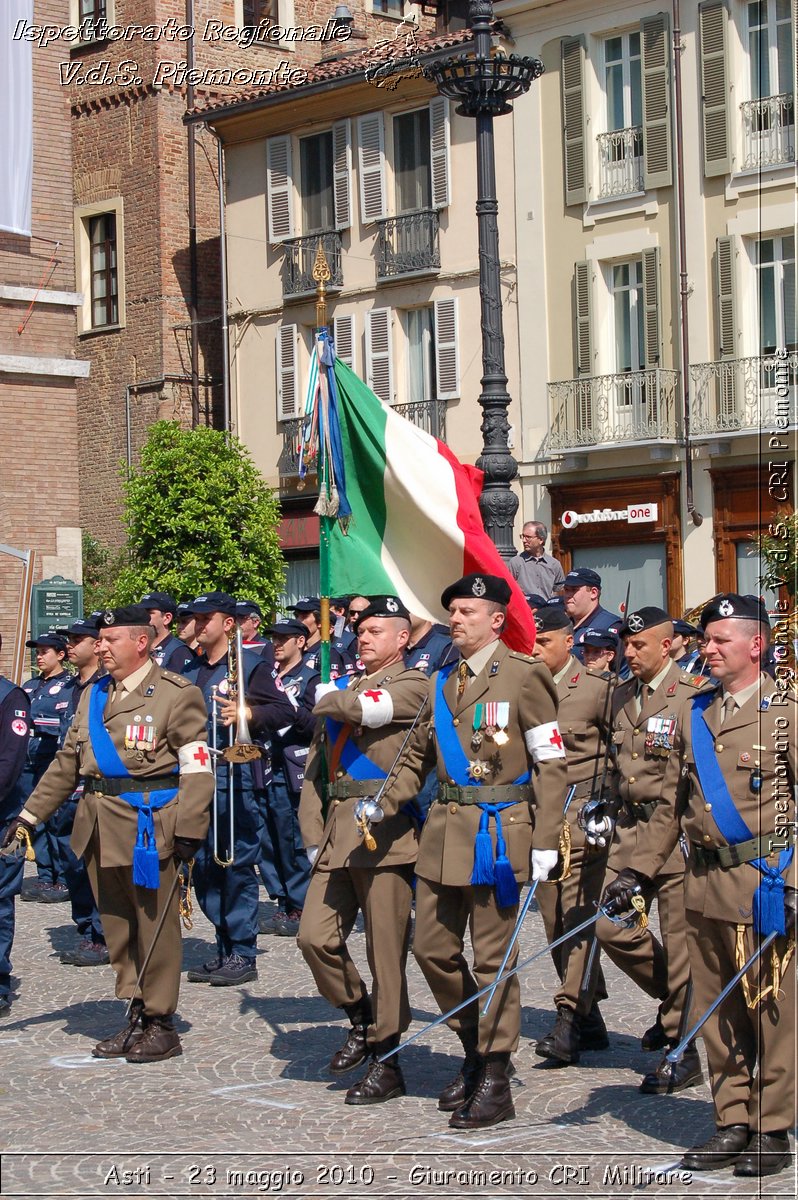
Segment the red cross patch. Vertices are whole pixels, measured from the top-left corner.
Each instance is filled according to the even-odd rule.
[[[382,690],[370,690],[363,693],[363,695],[372,699],[376,704],[380,701],[382,697]]]
[[[203,746],[199,746],[193,757],[193,759],[199,762],[203,768],[209,763],[209,755],[207,750]]]
[[[563,742],[560,734],[558,729],[555,729],[554,733],[550,736],[550,743],[554,745],[559,750],[561,750],[563,746]]]

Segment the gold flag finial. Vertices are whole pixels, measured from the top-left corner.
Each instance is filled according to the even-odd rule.
[[[317,243],[316,255],[312,272],[312,276],[316,284],[316,324],[319,329],[327,325],[326,291],[326,284],[331,280],[331,273],[321,238]]]

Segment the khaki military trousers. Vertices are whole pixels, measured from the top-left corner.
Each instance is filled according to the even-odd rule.
[[[606,869],[608,849],[588,849],[572,842],[569,878],[539,884],[534,895],[543,920],[548,941],[552,942],[596,914],[596,906],[602,891]],[[607,997],[605,981],[600,967],[598,949],[595,955],[590,979],[583,982],[586,965],[595,936],[594,929],[588,929],[573,941],[567,942],[552,952],[552,958],[561,984],[554,996],[555,1006],[563,1005],[584,1016],[589,1012],[594,1000],[600,1001]]]
[[[684,878],[682,873],[661,875],[642,889],[648,914],[653,901],[657,901],[659,921],[663,942],[654,937],[649,928],[641,929],[638,925],[626,927],[601,916],[596,926],[596,935],[602,948],[616,965],[649,996],[660,1001],[660,1018],[667,1037],[672,1041],[678,1040],[690,969],[687,945],[687,928],[684,903]],[[617,872],[608,869],[605,881],[607,885],[615,880]]]
[[[176,865],[172,857],[160,861],[160,879],[157,891],[133,885],[133,866],[103,867],[99,865],[99,841],[96,829],[85,855],[87,872],[101,918],[111,964],[116,974],[116,996],[127,1000],[134,996],[137,977],[152,942],[156,927],[175,877]],[[149,1016],[168,1016],[177,1009],[182,959],[182,945],[179,912],[179,897],[176,891],[170,902],[170,908],[142,980],[141,991],[145,1014]]]
[[[419,878],[416,887],[416,917],[413,952],[442,1012],[447,1011],[495,980],[517,918],[518,906],[498,910],[492,887],[449,886]],[[477,1029],[479,1053],[511,1053],[517,1048],[520,1032],[520,984],[516,975],[497,988],[487,1016],[481,1016],[479,1001],[465,1008],[447,1023],[456,1032]],[[470,933],[474,961],[472,973],[463,953],[466,927]],[[517,962],[518,950],[517,944],[506,966],[509,970]]]
[[[773,1133],[793,1128],[796,1120],[795,1068],[796,1064],[796,965],[794,955],[783,974],[778,1000],[771,994],[754,1009],[748,1009],[741,984],[735,987],[704,1026],[701,1033],[706,1049],[717,1125],[748,1124],[753,1132]],[[736,925],[713,920],[689,909],[686,915],[690,961],[694,990],[692,1014],[696,1020],[708,1007],[739,968],[735,957]],[[771,977],[771,955],[768,949],[748,973],[751,997],[768,985]],[[749,957],[756,945],[751,927],[745,929],[745,958]],[[774,943],[780,956],[784,954],[785,938]]]
[[[346,943],[360,909],[364,917],[367,959],[373,982],[371,993],[373,1024],[367,1033],[370,1044],[382,1042],[408,1029],[411,1014],[407,990],[406,965],[409,942],[413,864],[403,865],[373,869],[334,869],[330,871],[315,871],[311,876],[297,936],[298,945],[312,973],[320,994],[336,1007],[341,1008],[358,1002],[368,991],[349,953]]]

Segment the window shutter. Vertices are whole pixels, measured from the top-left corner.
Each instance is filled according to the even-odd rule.
[[[641,21],[643,108],[644,188],[649,189],[670,186],[672,181],[670,78],[670,53],[669,20],[667,14],[661,13]]]
[[[458,341],[458,298],[454,298],[434,301],[436,374],[437,385],[436,398],[441,401],[460,397]]]
[[[334,123],[332,131],[333,139],[333,188],[335,225],[338,230],[349,228],[352,222],[351,215],[351,122],[348,119]]]
[[[718,348],[720,358],[735,358],[737,347],[736,337],[737,329],[737,302],[735,282],[735,239],[729,235],[717,239],[716,246],[715,274],[716,278],[718,327]]]
[[[267,139],[267,178],[268,224],[269,241],[276,242],[292,237],[294,233],[292,158],[291,137],[286,135]]]
[[[574,295],[576,369],[579,376],[593,375],[592,307],[592,269],[589,261],[575,263],[573,287]]]
[[[343,316],[336,316],[333,321],[333,334],[336,356],[348,365],[352,370],[356,370],[355,361],[355,318],[353,314]]]
[[[449,182],[450,176],[449,153],[450,140],[449,109],[448,100],[444,97],[437,97],[429,102],[431,154],[432,200],[433,208],[440,209],[446,207],[450,202],[450,193]]]
[[[384,130],[382,113],[371,113],[358,117],[358,146],[361,217],[365,224],[384,218],[386,208],[385,191],[384,150]]]
[[[584,66],[585,48],[582,38],[562,39],[561,46],[561,87],[562,91],[565,195],[565,203],[569,205],[586,202],[587,196],[585,108],[584,101]]]
[[[298,382],[296,364],[297,325],[282,325],[278,328],[276,342],[277,410],[278,420],[286,421],[298,418]]]
[[[704,174],[708,177],[728,174],[731,170],[731,144],[729,124],[729,87],[727,53],[727,32],[728,14],[725,5],[716,0],[699,5],[699,29],[701,72]]]
[[[367,384],[380,400],[388,404],[393,404],[392,333],[392,312],[390,308],[371,309],[366,314],[366,362]]]
[[[660,367],[662,344],[660,309],[660,251],[658,247],[642,251],[642,284],[644,315],[643,329],[644,339],[644,365],[647,370]]]

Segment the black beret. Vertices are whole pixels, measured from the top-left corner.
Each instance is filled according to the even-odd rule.
[[[148,609],[156,609],[162,612],[168,612],[174,615],[177,610],[177,604],[174,598],[167,593],[155,592],[149,592],[143,596],[139,602],[140,605]]]
[[[463,598],[474,598],[483,599],[507,606],[511,597],[511,589],[507,580],[501,577],[488,574],[472,573],[463,577],[445,589],[441,597],[441,605],[447,610],[452,599]]]
[[[263,615],[262,609],[255,601],[249,600],[236,600],[236,613],[237,617],[257,616],[262,619]]]
[[[292,607],[290,611],[309,613],[307,612],[320,613],[321,609],[321,602],[319,597],[309,597],[300,598]]]
[[[309,635],[307,627],[300,621],[295,619],[286,618],[278,621],[268,627],[265,632],[269,634],[285,637],[303,637],[307,638]]]
[[[212,591],[197,597],[189,603],[189,611],[193,614],[209,614],[217,612],[225,616],[236,617],[236,600],[228,594],[220,591]]]
[[[26,648],[52,648],[58,651],[66,652],[67,648],[67,643],[64,636],[57,633],[47,633],[26,642]]]
[[[640,633],[650,628],[666,623],[673,623],[670,615],[662,609],[654,606],[646,606],[630,613],[620,628],[619,633],[623,636]]]
[[[768,614],[763,601],[758,596],[729,593],[719,595],[707,604],[701,614],[700,621],[701,628],[705,630],[708,624],[714,621],[730,618],[736,618],[756,621],[770,626]]]
[[[577,588],[583,586],[595,587],[600,589],[602,585],[601,576],[590,568],[581,567],[570,570],[565,578],[563,586],[568,587]]]
[[[537,610],[534,617],[535,626],[538,633],[543,633],[558,630],[573,631],[573,626],[571,620],[563,608],[554,606],[544,606]]]
[[[685,638],[690,638],[695,636],[698,632],[697,628],[686,621],[681,619],[674,619],[673,623],[674,629],[674,633],[680,635]]]
[[[397,596],[383,595],[368,597],[369,605],[358,614],[354,624],[355,632],[363,620],[371,617],[386,618],[400,618],[410,621],[410,613],[401,600]]]
[[[619,639],[611,630],[588,629],[581,638],[580,645],[596,648],[603,648],[617,650],[619,646]]]
[[[145,627],[150,625],[150,615],[147,609],[141,605],[133,604],[103,611],[100,615],[99,620],[100,631],[107,628],[133,626],[141,626]]]

